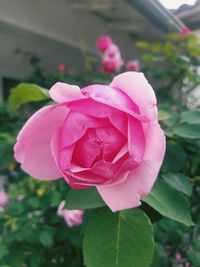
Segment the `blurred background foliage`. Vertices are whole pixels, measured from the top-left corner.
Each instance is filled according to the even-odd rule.
[[[88,219],[94,214],[95,209],[85,211],[83,224],[72,229],[68,227],[63,219],[57,215],[57,208],[60,202],[65,199],[69,188],[62,180],[51,183],[47,183],[35,180],[23,173],[13,158],[13,147],[18,131],[30,115],[40,107],[50,102],[47,89],[58,80],[67,83],[77,84],[82,87],[89,83],[108,83],[116,73],[103,73],[99,71],[99,59],[91,55],[85,55],[85,66],[82,71],[76,71],[68,66],[57,70],[54,75],[48,76],[40,66],[40,60],[37,56],[19,49],[16,53],[23,53],[33,67],[33,73],[27,80],[13,88],[7,102],[0,106],[0,184],[1,190],[7,190],[10,200],[4,211],[0,212],[0,267],[28,267],[63,266],[78,267],[83,266],[82,252],[81,248],[84,229]],[[152,267],[163,267],[200,266],[200,206],[199,202],[200,196],[200,107],[190,95],[200,83],[199,68],[200,48],[197,39],[191,34],[184,36],[172,33],[168,35],[162,43],[149,43],[141,41],[136,45],[144,52],[140,60],[141,69],[154,86],[158,99],[159,119],[167,137],[167,149],[165,159],[158,179],[168,188],[188,201],[191,208],[193,221],[195,225],[188,227],[176,221],[161,215],[163,213],[150,208],[148,201],[141,207],[149,216],[154,225],[156,246]],[[177,204],[170,192],[172,206]],[[181,205],[176,208],[181,212]]]

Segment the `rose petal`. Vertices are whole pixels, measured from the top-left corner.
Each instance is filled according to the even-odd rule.
[[[163,160],[165,152],[166,146],[166,139],[164,133],[159,124],[156,120],[149,125],[149,128],[146,134],[146,146],[144,155],[144,159],[153,161],[160,162]]]
[[[125,209],[136,207],[141,204],[140,200],[142,196],[146,195],[150,190],[152,186],[152,181],[154,181],[158,174],[160,166],[160,164],[155,162],[147,161],[143,161],[136,169],[130,172],[127,172],[127,179],[123,182],[113,186],[112,185],[108,186],[102,186],[100,185],[96,187],[105,202],[110,208],[113,212]]]
[[[154,91],[146,79],[143,73],[136,72],[130,71],[132,72],[127,72],[119,75],[115,77],[110,85],[111,87],[119,89],[132,99],[132,100],[139,108],[140,114],[146,116],[151,119],[153,119],[157,118],[157,109],[156,105],[157,103]]]
[[[154,121],[149,127],[148,132],[146,138],[146,145],[143,160],[138,167],[133,170],[128,172],[127,180],[124,180],[123,182],[113,186],[112,185],[106,186],[96,186],[99,192],[106,203],[111,209],[113,211],[121,210],[135,207],[140,205],[140,199],[149,193],[156,179],[164,157],[166,143],[164,134],[157,121]],[[120,180],[120,176],[118,179]]]
[[[77,142],[76,142],[73,155],[73,162],[77,163],[83,167],[87,168],[91,166],[93,162],[96,158],[101,152],[99,144],[97,142],[97,138],[95,129],[88,129],[87,131],[81,139]]]
[[[71,110],[77,112],[98,118],[103,118],[107,117],[111,114],[112,110],[112,108],[111,107],[101,103],[95,101],[95,100],[88,98],[89,99],[80,100],[69,103],[68,106]]]
[[[79,140],[86,132],[88,128],[96,128],[101,127],[108,124],[109,122],[108,120],[104,119],[97,119],[93,117],[82,114],[77,112],[71,111],[66,118],[63,126],[62,135],[61,140],[62,138],[62,148],[69,146],[73,144]]]
[[[51,140],[51,149],[54,160],[56,163],[58,169],[59,169],[68,185],[70,185],[72,188],[77,189],[87,188],[89,186],[81,184],[81,181],[73,178],[71,175],[71,171],[69,171],[69,175],[65,175],[67,174],[60,168],[60,160],[61,154],[60,156],[61,144],[61,139],[62,129],[61,127],[55,130]],[[71,159],[70,161],[71,155],[73,153],[69,153],[71,151],[63,151],[61,152],[66,154],[65,155],[66,159],[66,165],[70,162],[71,164]],[[74,181],[78,183],[79,182],[78,186],[70,184],[74,182]],[[73,147],[69,147],[66,149],[73,149]],[[64,153],[66,152],[68,153]],[[65,169],[65,166],[64,167]]]
[[[32,116],[26,123],[20,132],[17,138],[17,142],[14,148],[15,156],[16,160],[21,163],[21,166],[23,170],[36,178],[41,179],[48,180],[57,179],[61,177],[62,175],[58,169],[52,156],[50,147],[50,143],[54,130],[62,124],[66,115],[68,111],[65,106],[54,105],[52,106],[48,106],[41,109]]]
[[[137,162],[140,163],[144,154],[145,144],[145,138],[143,128],[141,122],[131,117],[129,117],[128,122],[128,141],[129,153],[132,158]],[[150,139],[149,141],[151,142]]]
[[[79,99],[85,98],[85,97],[81,92],[80,88],[78,86],[74,85],[67,84],[65,83],[58,82],[52,86],[49,92],[52,99],[57,102],[60,103],[68,102]]]
[[[100,103],[102,103],[108,105],[117,109],[125,112],[142,121],[147,121],[147,118],[139,114],[139,110],[133,99],[131,99],[122,91],[107,85],[101,85],[97,84],[95,85],[91,85],[86,87],[82,89],[82,93],[86,96],[91,98]]]

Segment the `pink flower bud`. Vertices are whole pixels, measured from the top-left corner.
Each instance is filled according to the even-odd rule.
[[[185,36],[189,36],[187,35],[191,34],[191,30],[187,27],[186,26],[182,28],[180,32],[180,35]]]
[[[64,209],[65,201],[62,201],[59,206],[58,209],[57,214],[65,219],[66,224],[71,228],[77,225],[83,224],[82,223],[84,212],[81,210],[72,210]]]
[[[138,60],[131,60],[127,62],[126,66],[129,71],[139,71],[140,67],[140,64]]]
[[[65,72],[65,67],[64,63],[61,63],[57,65],[57,70],[62,73]]]
[[[188,262],[186,262],[185,265],[185,267],[191,267],[190,263]]]
[[[100,36],[97,40],[96,42],[96,46],[100,51],[104,52],[107,48],[108,49],[109,46],[113,43],[111,38],[107,35],[102,35],[104,36]]]
[[[0,210],[2,211],[7,205],[9,201],[9,197],[7,193],[3,191],[1,191],[0,194]]]

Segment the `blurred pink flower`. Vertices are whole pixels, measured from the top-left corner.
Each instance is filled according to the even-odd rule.
[[[127,69],[127,70],[132,71],[139,71],[140,67],[140,65],[139,61],[135,59],[136,60],[132,60],[128,61],[126,65]]]
[[[2,211],[7,205],[9,201],[9,197],[7,193],[3,191],[1,191],[0,194],[0,211]]]
[[[185,265],[185,267],[191,267],[190,263],[188,262],[186,262]]]
[[[102,35],[104,36],[100,36],[97,40],[96,42],[96,46],[100,51],[104,52],[107,48],[108,49],[109,46],[113,43],[111,38],[107,35]]]
[[[176,259],[176,261],[180,261],[182,258],[181,254],[178,252],[177,252],[175,257]]]
[[[191,34],[191,30],[187,27],[186,26],[182,28],[180,32],[180,33],[182,36],[186,36],[190,34]]]
[[[121,54],[120,53],[119,47],[115,44],[114,43],[112,44],[107,48],[105,52],[107,56],[112,57],[113,57],[117,54]]]
[[[65,72],[65,64],[63,63],[59,63],[57,66],[57,70],[62,73]]]
[[[59,206],[58,209],[57,214],[65,219],[65,221],[70,228],[74,227],[74,226],[82,224],[83,217],[84,213],[82,210],[72,210],[64,209],[65,201],[62,201]]]
[[[101,71],[105,73],[111,73],[117,71],[122,67],[124,63],[122,59],[120,51],[119,51],[114,54],[111,53],[111,56],[108,52],[107,54],[107,49],[103,56],[102,61]]]

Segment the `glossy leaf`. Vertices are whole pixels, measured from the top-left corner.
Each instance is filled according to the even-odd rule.
[[[145,202],[156,210],[162,215],[174,220],[182,223],[188,226],[192,226],[193,224],[190,213],[190,209],[189,204],[185,197],[180,193],[176,190],[171,187],[165,182],[161,180],[157,180],[157,181],[152,190],[150,194],[143,199],[144,203]]]
[[[48,100],[50,98],[49,95],[49,91],[35,84],[23,83],[18,84],[15,88],[11,89],[11,92],[8,100],[9,104],[9,107],[11,111],[15,111],[21,107],[21,105],[32,102],[36,102],[44,100]]]
[[[175,128],[174,129],[174,134],[175,134],[180,137],[190,139],[200,139],[200,124],[190,124],[184,123],[182,124],[181,124]]]
[[[166,152],[163,165],[163,170],[166,171],[178,172],[179,171],[185,166],[187,158],[186,152],[184,150],[179,144],[174,143],[170,142],[172,143],[168,143],[167,146]]]
[[[161,121],[166,120],[170,118],[171,118],[171,114],[170,114],[167,112],[163,110],[159,110],[158,113],[158,120]]]
[[[66,207],[69,209],[82,209],[82,210],[95,208],[104,206],[106,205],[99,194],[95,187],[92,187],[88,189],[78,190],[70,190],[66,197]]]
[[[84,261],[87,267],[133,267],[149,267],[152,260],[154,247],[153,236],[153,229],[149,219],[144,212],[138,209],[127,210],[117,213],[113,213],[105,208],[96,213],[96,214],[87,226],[83,243],[83,247]]]
[[[177,190],[180,191],[185,194],[189,196],[191,196],[192,192],[192,186],[190,182],[188,177],[181,173],[174,173],[170,172],[168,173],[162,174],[162,178],[172,187]]]
[[[186,111],[181,114],[181,121],[186,122],[190,124],[200,124],[200,109],[194,109],[196,110]]]

